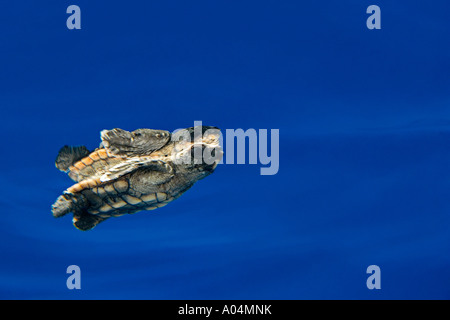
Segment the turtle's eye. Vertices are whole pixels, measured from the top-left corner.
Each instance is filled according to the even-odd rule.
[[[162,134],[160,133],[156,133],[155,136],[157,138],[161,138],[162,136]]]

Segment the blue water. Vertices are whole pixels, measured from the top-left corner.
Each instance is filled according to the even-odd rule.
[[[2,151],[0,181],[0,299],[450,299],[450,42],[449,1],[443,1],[261,1],[85,1],[54,1],[9,1],[0,8],[0,91]],[[70,216],[54,219],[49,208],[61,192],[72,184],[70,179],[53,166],[60,146],[84,144],[92,149],[99,145],[99,131],[116,127],[131,130],[143,127],[171,130],[192,126],[195,120],[224,129],[280,129],[280,169],[276,176],[260,176],[260,164],[220,164],[214,174],[201,181],[175,202],[155,211],[110,219],[86,233],[73,228]],[[66,8],[73,3],[81,6],[81,30],[66,29]],[[382,30],[366,29],[366,8],[372,4],[380,5]],[[67,290],[67,266],[75,264],[81,268],[81,290]],[[381,272],[381,290],[366,288],[368,265],[379,265]]]

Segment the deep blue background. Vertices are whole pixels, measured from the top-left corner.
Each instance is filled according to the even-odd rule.
[[[0,100],[1,111],[0,206],[0,299],[411,299],[450,299],[450,93],[449,1],[242,1],[54,1],[4,1],[0,9]],[[220,165],[213,175],[199,182],[181,198],[162,209],[109,220],[88,233],[75,230],[69,216],[57,220],[51,216],[50,207],[59,194],[71,184],[71,180],[53,166],[58,149],[65,144],[84,144],[93,150],[99,143],[99,130],[117,127],[132,130],[142,127],[172,130],[193,125],[194,119],[225,129],[280,129],[280,170],[276,176],[260,176],[259,165]],[[66,8],[73,3],[82,7],[82,30],[66,29]],[[366,29],[366,8],[372,4],[382,7],[382,30]],[[81,267],[81,290],[66,289],[66,268],[73,263]],[[366,267],[373,264],[381,266],[381,290],[366,289]]]

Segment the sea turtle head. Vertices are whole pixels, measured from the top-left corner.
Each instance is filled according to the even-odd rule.
[[[104,147],[108,153],[121,156],[125,155],[130,156],[143,155],[147,155],[156,150],[160,149],[170,141],[171,136],[169,131],[149,129],[138,129],[131,132],[119,128],[115,128],[111,130],[102,130],[100,134],[102,142],[100,147]]]
[[[176,132],[172,134],[171,140],[173,143],[172,159],[173,163],[184,169],[200,174],[199,179],[204,177],[213,172],[223,156],[223,152],[220,146],[221,131],[217,127],[207,126],[196,126],[176,131]]]
[[[169,142],[170,138],[170,132],[165,130],[145,129],[137,129],[131,133],[131,145],[142,153],[150,152],[161,148]]]

